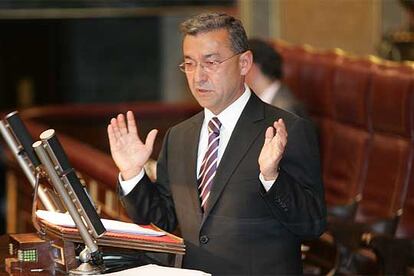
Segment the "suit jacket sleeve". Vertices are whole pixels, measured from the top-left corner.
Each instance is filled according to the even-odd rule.
[[[303,119],[299,118],[293,122],[288,131],[288,142],[282,159],[280,163],[280,171],[277,179],[271,188],[267,193],[262,189],[262,195],[274,216],[292,232],[303,238],[317,237],[325,230],[326,224],[326,211],[323,186],[321,178],[321,173],[318,143],[315,130],[310,122]]]
[[[153,223],[164,230],[171,232],[176,228],[177,221],[171,193],[168,182],[167,161],[167,147],[169,134],[169,130],[164,139],[163,145],[161,150],[157,164],[157,183],[152,183],[146,175],[140,180],[132,191],[126,195],[123,196],[122,189],[119,189],[120,199],[130,218],[137,224],[146,224]]]

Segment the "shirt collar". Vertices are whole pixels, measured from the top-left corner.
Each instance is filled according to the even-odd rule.
[[[251,91],[249,87],[245,83],[245,89],[242,95],[235,101],[220,113],[216,115],[206,108],[204,110],[204,123],[208,122],[214,117],[218,117],[218,118],[222,124],[222,128],[233,129],[239,118],[249,99],[251,95]]]
[[[265,89],[263,91],[259,96],[261,100],[269,104],[271,104],[279,89],[281,84],[280,85],[280,81],[276,80]]]

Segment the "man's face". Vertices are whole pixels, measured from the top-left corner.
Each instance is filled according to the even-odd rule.
[[[231,48],[228,31],[224,29],[220,29],[214,31],[192,35],[186,35],[183,42],[183,49],[184,61],[189,62],[196,62],[198,65],[194,71],[186,73],[188,84],[193,95],[201,106],[210,110],[215,114],[219,114],[221,112],[243,94],[244,90],[244,78],[250,68],[252,61],[252,56],[250,51],[231,57],[236,54]],[[230,58],[217,66],[214,72],[208,72],[198,63],[212,61],[221,61]]]

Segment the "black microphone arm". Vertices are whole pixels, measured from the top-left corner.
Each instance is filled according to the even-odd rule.
[[[27,129],[19,116],[18,111],[14,111],[6,115],[3,120],[0,120],[0,131],[5,141],[24,173],[32,187],[35,188],[36,182],[36,168],[39,166],[40,162],[35,153],[32,147],[33,141]],[[44,187],[41,184],[38,190],[38,195],[44,207],[49,211],[63,211],[60,203],[58,199],[53,198],[53,192],[49,191]]]

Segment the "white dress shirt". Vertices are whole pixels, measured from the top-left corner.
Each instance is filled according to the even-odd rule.
[[[197,176],[200,170],[202,161],[207,150],[208,142],[208,123],[213,117],[217,117],[221,121],[220,136],[218,154],[218,166],[220,162],[236,124],[251,95],[251,91],[247,85],[245,85],[245,92],[234,102],[219,114],[215,115],[209,110],[205,108],[204,111],[204,118],[200,133],[200,138],[198,147],[197,162]],[[142,178],[144,175],[144,168],[138,175],[126,181],[122,180],[121,175],[119,175],[119,181],[122,189],[125,195],[129,193]],[[266,191],[270,189],[275,181],[273,180],[266,181],[261,174],[258,176]]]
[[[269,104],[272,104],[273,100],[278,92],[281,85],[281,82],[277,80],[275,80],[272,84],[267,87],[260,95],[258,95],[261,100]]]

